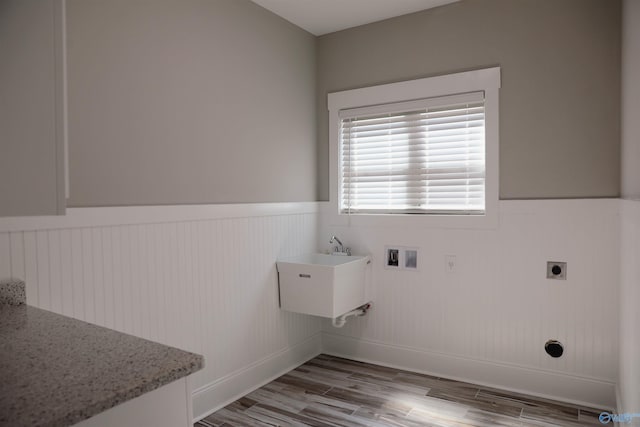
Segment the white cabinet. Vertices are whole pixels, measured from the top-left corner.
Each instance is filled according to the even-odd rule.
[[[65,103],[64,0],[0,0],[0,216],[41,215],[64,214],[66,200],[65,157],[66,122]]]
[[[73,427],[142,427],[146,426],[163,427],[192,427],[192,400],[189,378],[185,377],[128,401],[86,420],[74,425]]]

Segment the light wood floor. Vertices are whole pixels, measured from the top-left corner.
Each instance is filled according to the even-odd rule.
[[[198,422],[195,427],[228,426],[428,426],[446,427],[460,426],[603,426],[598,420],[601,410],[562,403],[434,377],[325,355],[320,355],[294,370]]]

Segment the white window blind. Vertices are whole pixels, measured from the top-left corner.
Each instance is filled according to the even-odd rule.
[[[472,93],[344,110],[340,110],[340,175],[339,188],[340,212],[345,213],[390,213],[483,214],[485,210],[485,121],[483,92]]]

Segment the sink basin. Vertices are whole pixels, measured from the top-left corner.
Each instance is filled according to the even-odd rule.
[[[370,263],[370,256],[341,256],[312,253],[278,260],[276,264],[279,278],[280,304],[282,309],[289,311],[331,318],[335,318],[368,302],[365,295],[366,273]]]

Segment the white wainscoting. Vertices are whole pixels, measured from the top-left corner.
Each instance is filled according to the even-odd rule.
[[[620,329],[620,368],[618,386],[619,384],[619,402],[618,409],[619,413],[640,413],[640,271],[640,201],[621,200],[621,248],[620,307],[619,311]],[[634,418],[631,425],[640,425],[640,418]]]
[[[0,278],[15,277],[26,280],[29,304],[206,355],[206,368],[194,376],[194,414],[198,418],[322,351],[339,355],[583,403],[613,407],[618,363],[618,297],[620,236],[618,200],[500,201],[500,220],[497,229],[447,229],[424,227],[331,226],[316,203],[71,209],[66,217],[0,219]],[[374,259],[373,308],[366,317],[351,321],[340,330],[313,317],[279,311],[275,258],[327,248],[329,235],[336,234],[356,253],[371,253]],[[623,202],[623,283],[630,325],[637,325],[637,261],[640,250],[640,209],[637,202]],[[623,355],[622,392],[631,411],[637,403],[637,328],[623,328]],[[419,248],[419,271],[394,271],[381,268],[385,244]],[[568,281],[553,281],[545,279],[545,261],[568,261]],[[549,337],[565,343],[565,355],[558,360],[548,357],[542,347]],[[445,273],[444,255],[457,255],[456,272]]]
[[[559,200],[501,201],[499,226],[494,229],[448,229],[424,227],[342,226],[322,223],[320,237],[335,234],[356,253],[370,253],[373,257],[373,307],[367,316],[351,321],[342,329],[333,328],[329,322],[324,323],[323,352],[389,365],[582,403],[614,408],[618,360],[619,199],[597,199],[592,200]],[[418,271],[396,271],[383,268],[384,248],[387,244],[419,248]],[[568,263],[566,281],[546,280],[546,261],[564,261]],[[550,358],[543,349],[547,339],[558,339],[565,345],[565,354],[559,359]],[[445,255],[456,255],[457,263],[454,273],[445,272]],[[331,216],[322,215],[323,222]]]
[[[316,250],[318,203],[288,203],[278,204],[143,207],[69,209],[67,217],[13,218],[0,219],[0,279],[11,277],[25,279],[27,286],[27,301],[31,305],[205,355],[205,368],[193,376],[195,417],[199,418],[266,381],[320,353],[321,323],[318,318],[284,312],[279,309],[275,262],[277,257],[311,252]]]

